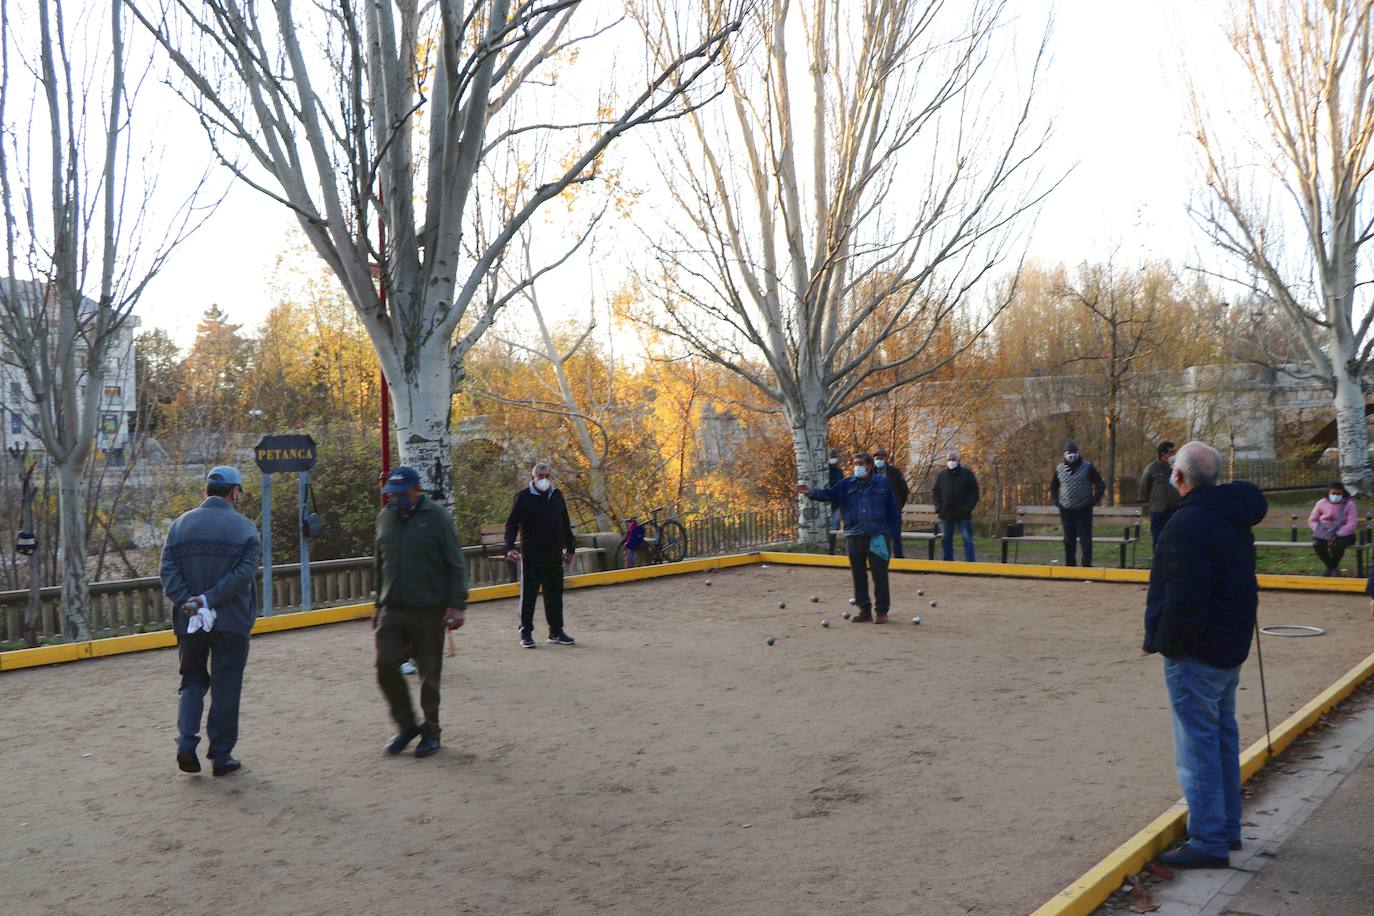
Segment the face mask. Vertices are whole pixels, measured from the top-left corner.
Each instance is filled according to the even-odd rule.
[[[405,512],[413,508],[410,493],[394,493],[387,496],[387,508],[399,512]]]
[[[838,459],[836,458],[830,458],[829,460],[829,464],[833,466],[838,464]]]
[[[1339,504],[1343,498],[1342,494],[1337,493],[1335,494],[1330,494],[1328,497],[1329,501],[1335,504]]]
[[[883,469],[886,465],[887,462],[883,459],[876,459],[874,462],[875,467],[878,469]]]
[[[866,477],[868,473],[868,469],[866,465],[859,465],[854,467],[854,476],[859,479],[862,479]]]
[[[959,466],[959,462],[955,460],[949,460],[947,462],[947,466],[951,471]]]
[[[535,488],[540,492],[547,492],[551,486],[550,480],[546,478],[541,478],[534,481]]]
[[[1065,462],[1071,464],[1075,462],[1079,457],[1078,453],[1067,452],[1063,454]]]

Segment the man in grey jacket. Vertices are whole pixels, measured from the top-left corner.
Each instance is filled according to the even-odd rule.
[[[214,467],[207,476],[206,498],[200,507],[182,514],[171,526],[161,556],[161,579],[165,594],[174,606],[173,621],[179,649],[181,678],[176,759],[182,772],[199,773],[202,767],[196,752],[205,694],[211,692],[211,705],[206,725],[213,776],[226,776],[242,766],[232,755],[237,739],[241,686],[249,648],[249,635],[257,614],[256,579],[261,550],[257,527],[235,509],[242,490],[242,479],[235,467]]]

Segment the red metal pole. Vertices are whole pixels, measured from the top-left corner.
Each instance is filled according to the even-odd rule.
[[[390,472],[390,401],[389,388],[385,373],[381,371],[380,376],[381,387],[380,396],[381,422],[380,426],[381,432],[380,450],[381,456],[381,471],[379,479],[379,489],[385,482]],[[379,256],[380,260],[378,265],[379,295],[381,310],[384,316],[387,310],[387,287],[385,271],[385,255],[386,241],[384,219],[379,211],[378,219],[379,241]],[[385,498],[381,496],[381,502],[385,505]]]

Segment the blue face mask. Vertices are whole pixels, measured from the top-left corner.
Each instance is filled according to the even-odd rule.
[[[399,512],[408,512],[414,507],[409,492],[387,494],[387,508]]]
[[[874,464],[877,469],[883,469],[886,465],[887,462],[883,459],[875,459]]]
[[[854,467],[854,476],[859,479],[862,479],[866,477],[868,473],[868,469],[866,465],[859,465]]]

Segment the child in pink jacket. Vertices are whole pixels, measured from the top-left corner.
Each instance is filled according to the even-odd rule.
[[[1313,533],[1314,550],[1325,566],[1324,576],[1338,576],[1341,559],[1346,549],[1354,544],[1358,521],[1356,504],[1342,483],[1338,481],[1330,485],[1327,495],[1318,501],[1309,515],[1308,524]]]

